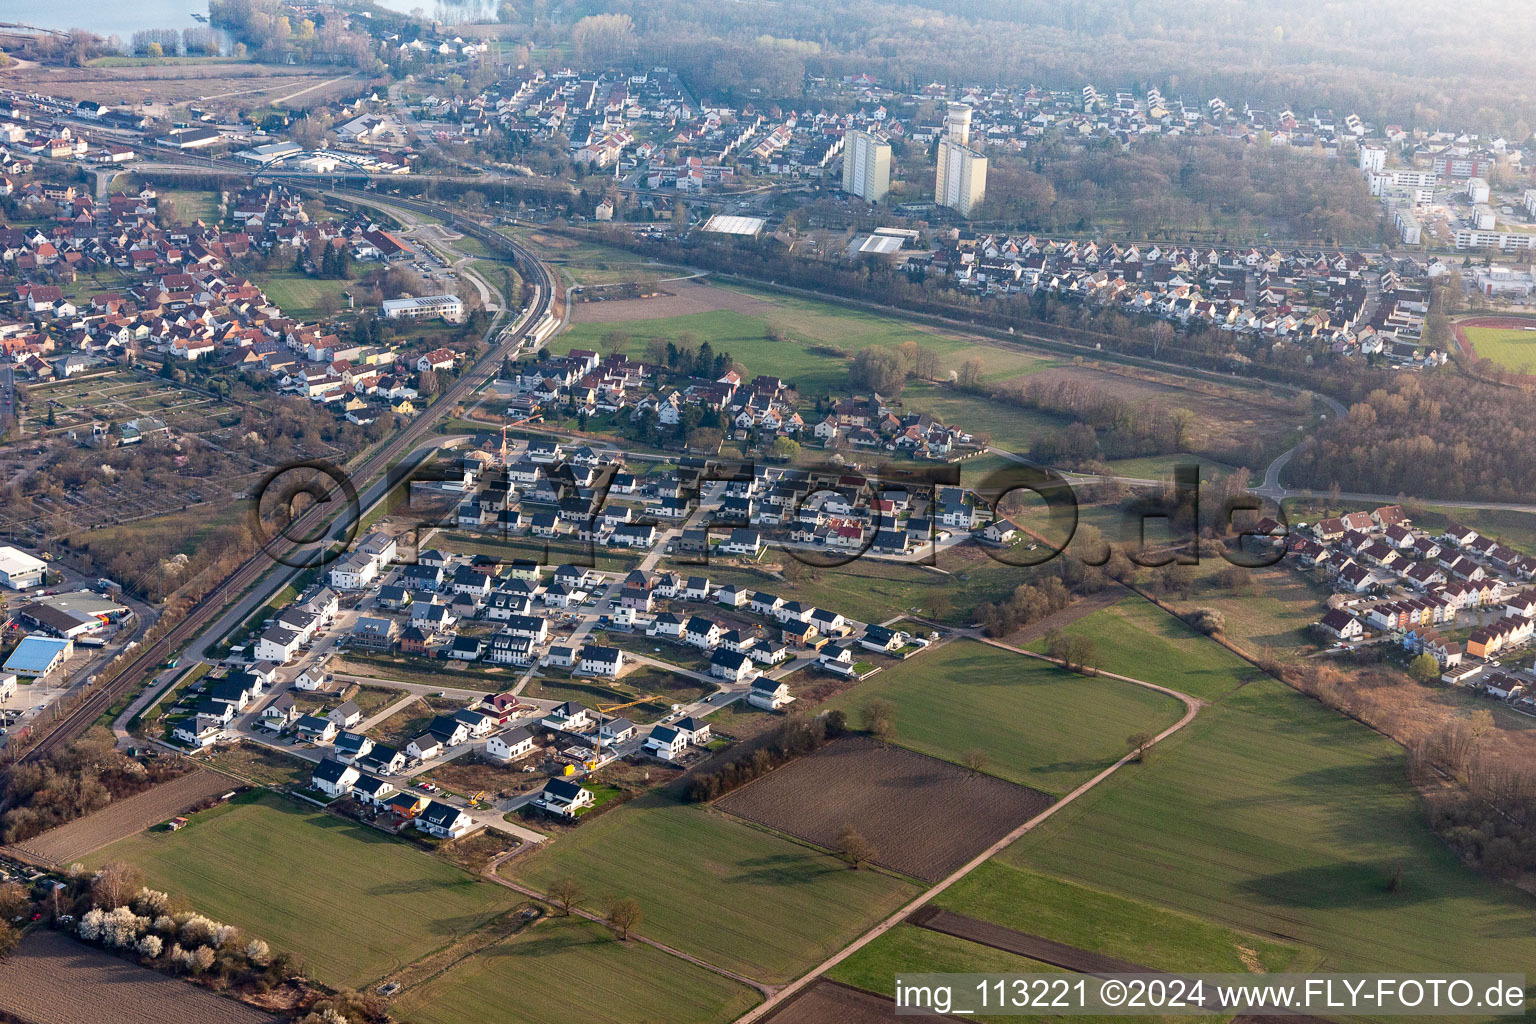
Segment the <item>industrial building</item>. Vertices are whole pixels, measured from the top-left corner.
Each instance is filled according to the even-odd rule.
[[[385,300],[381,303],[381,312],[388,319],[429,319],[439,317],[452,322],[461,321],[465,315],[462,300],[457,296],[448,294]]]
[[[0,584],[15,590],[22,590],[38,586],[42,584],[46,567],[46,563],[13,547],[0,547]]]

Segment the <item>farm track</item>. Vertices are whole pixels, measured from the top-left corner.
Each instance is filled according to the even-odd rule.
[[[200,768],[145,791],[112,803],[98,811],[62,825],[6,849],[21,859],[36,863],[56,865],[70,863],[118,840],[138,833],[150,826],[179,814],[202,801],[230,791],[234,784],[229,776]]]
[[[280,533],[197,602],[163,637],[141,648],[136,657],[72,708],[25,756],[25,760],[38,760],[83,732],[122,696],[150,675],[153,669],[217,619],[225,611],[225,595],[243,593],[303,545],[289,543],[285,536],[313,537],[325,523],[326,502],[318,502],[291,524],[286,535]],[[548,268],[520,244],[479,225],[464,224],[465,230],[485,243],[506,250],[536,288],[536,298],[521,326],[504,334],[505,341],[491,349],[441,394],[435,407],[446,411],[470,394],[498,370],[505,356],[515,351],[554,306],[554,280]],[[358,467],[351,477],[366,483],[386,472],[410,451],[415,443],[429,434],[442,415],[423,416],[410,423]],[[401,203],[411,208],[453,216],[452,209],[440,211],[426,203]],[[500,312],[487,330],[487,339],[500,330]]]
[[[778,989],[762,1004],[738,1018],[737,1024],[749,1024],[766,1019],[781,1006],[821,978],[827,972],[887,932],[901,924],[978,867],[1090,791],[1125,765],[1137,759],[1138,753],[1132,750],[1074,789],[1060,800],[1012,830],[941,881],[929,888],[839,952],[793,982]],[[1154,746],[1192,723],[1205,702],[1174,689],[1143,680],[1102,671],[1100,675],[1146,688],[1179,699],[1185,706],[1185,712],[1178,721],[1158,733],[1151,742]],[[979,638],[983,643],[1024,656],[1059,664],[1056,660],[997,640]],[[790,1024],[792,1018],[781,1023]]]

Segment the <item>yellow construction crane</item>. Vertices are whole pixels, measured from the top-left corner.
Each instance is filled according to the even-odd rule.
[[[655,695],[649,695],[626,703],[616,704],[599,704],[596,709],[604,714],[609,714],[616,711],[647,703],[656,699]]]

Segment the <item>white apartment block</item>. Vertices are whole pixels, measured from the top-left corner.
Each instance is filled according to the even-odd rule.
[[[891,146],[885,137],[853,129],[845,136],[843,175],[843,187],[845,191],[869,202],[879,202],[889,192],[890,182]]]
[[[950,104],[945,121],[945,137],[938,147],[935,193],[936,205],[953,209],[966,218],[984,201],[988,159],[969,146],[972,109],[964,104]]]
[[[1453,236],[1455,248],[1459,250],[1474,249],[1497,249],[1501,251],[1516,251],[1536,248],[1536,233],[1507,232],[1492,230],[1481,230],[1469,228],[1463,228],[1455,231]]]
[[[936,176],[935,201],[938,205],[956,210],[960,215],[968,217],[985,198],[987,159],[964,145],[946,139],[939,144]]]
[[[1417,217],[1408,208],[1400,208],[1395,211],[1394,220],[1404,244],[1412,245],[1421,243],[1422,238],[1422,226]]]

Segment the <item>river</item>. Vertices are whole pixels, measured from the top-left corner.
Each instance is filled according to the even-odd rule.
[[[183,29],[207,24],[192,18],[193,13],[208,15],[207,0],[132,0],[125,2],[108,3],[101,0],[5,0],[0,5],[0,21],[15,22],[43,28],[62,30],[81,28],[105,37],[116,35],[127,45],[135,31],[155,29]]]

